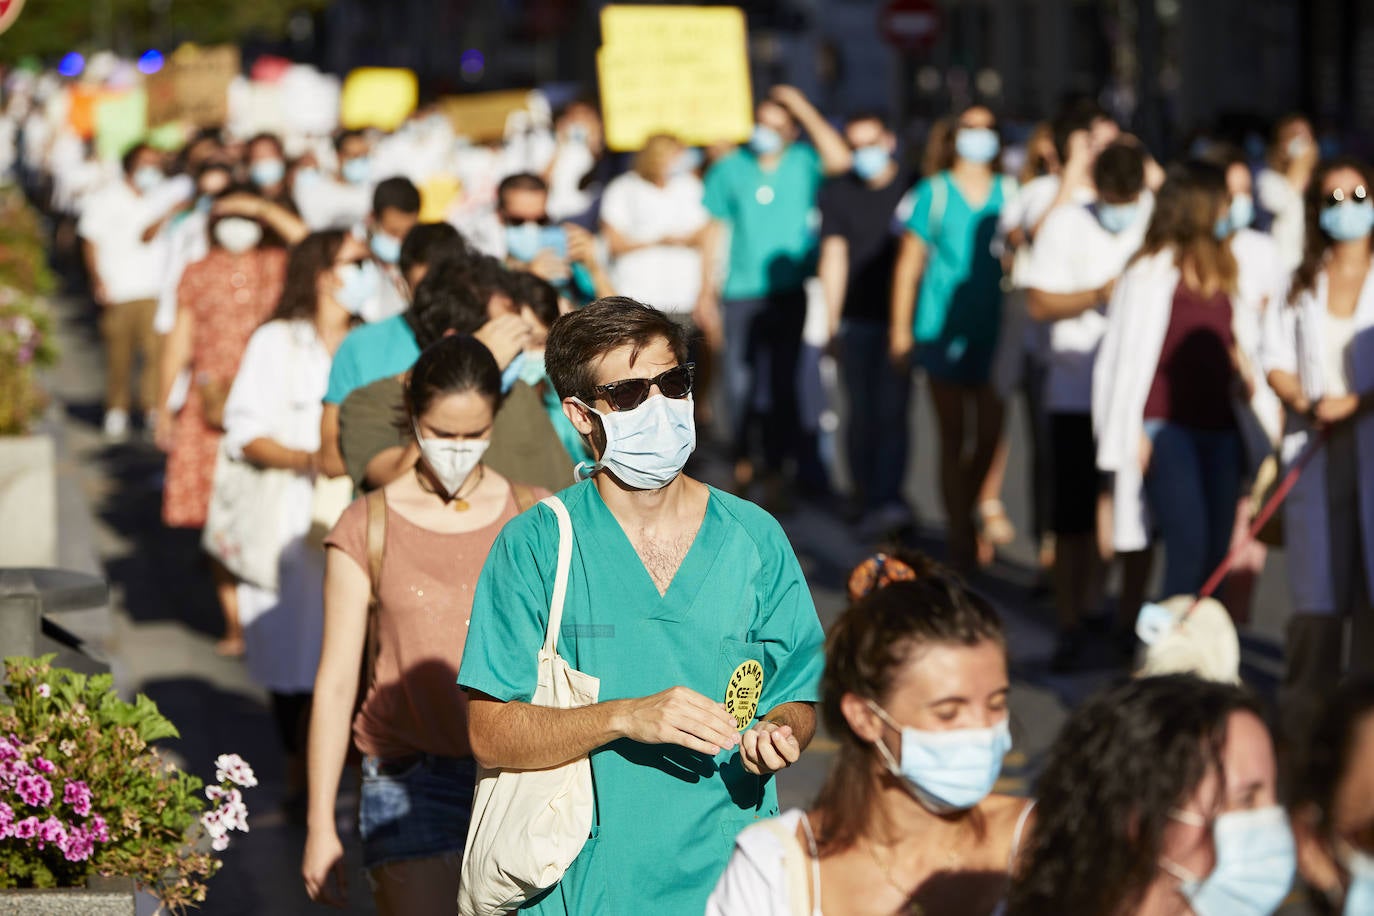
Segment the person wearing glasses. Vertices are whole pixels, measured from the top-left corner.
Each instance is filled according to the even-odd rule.
[[[570,710],[533,706],[537,654],[544,639],[560,537],[553,510],[540,506],[509,523],[497,539],[478,583],[458,683],[468,691],[472,753],[483,768],[524,769],[550,768],[590,755],[599,827],[557,886],[521,911],[543,914],[631,912],[698,916],[728,860],[734,835],[758,818],[779,813],[773,774],[795,763],[813,735],[822,663],[822,632],[802,571],[779,524],[760,508],[682,474],[695,445],[691,372],[681,326],[665,314],[628,298],[610,297],[557,319],[548,337],[544,362],[568,418],[587,441],[596,459],[580,467],[583,481],[559,494],[571,517],[574,545],[558,652],[577,670],[601,680],[598,704]]]
[[[1371,227],[1374,223],[1370,170],[1355,160],[1340,159],[1319,166],[1307,193],[1307,249],[1291,283],[1288,300],[1267,312],[1262,358],[1268,381],[1285,406],[1286,420],[1280,458],[1290,467],[1310,446],[1317,450],[1285,502],[1285,543],[1294,614],[1288,625],[1285,676],[1279,699],[1285,736],[1292,747],[1302,747],[1322,699],[1342,677],[1346,655],[1345,617],[1351,616],[1349,668],[1361,673],[1374,673],[1374,616],[1369,595],[1374,592],[1374,414],[1374,276],[1371,270]]]

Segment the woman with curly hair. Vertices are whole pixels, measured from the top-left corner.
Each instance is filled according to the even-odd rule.
[[[1056,741],[1038,787],[1037,817],[1011,888],[1008,916],[1266,916],[1277,909],[1289,891],[1294,872],[1294,842],[1284,810],[1276,802],[1276,769],[1271,740],[1253,699],[1240,688],[1182,675],[1133,680],[1098,693],[1071,716]]]
[[[744,830],[737,840],[736,851],[707,905],[707,916],[891,916],[895,914],[982,916],[995,912],[1006,891],[1008,870],[1032,806],[1022,799],[991,793],[1011,744],[1007,703],[1009,684],[1002,622],[987,601],[965,589],[953,575],[919,554],[878,554],[857,567],[850,579],[850,606],[828,634],[821,714],[828,730],[841,744],[828,778],[810,811],[793,810]]]
[[[1315,912],[1327,916],[1352,916],[1374,913],[1374,678],[1359,678],[1341,685],[1318,720],[1302,771],[1295,784],[1290,803],[1299,856],[1299,867],[1304,882],[1315,891],[1311,901]]]

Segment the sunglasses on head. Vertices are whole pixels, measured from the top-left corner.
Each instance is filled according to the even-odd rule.
[[[666,371],[652,378],[628,379],[597,386],[592,389],[594,397],[604,398],[614,411],[626,411],[635,409],[648,398],[652,387],[656,386],[665,397],[673,399],[683,399],[691,395],[694,378],[694,363],[687,363]]]
[[[1365,202],[1368,198],[1368,193],[1364,185],[1359,185],[1350,191],[1338,188],[1326,196],[1325,202],[1327,206],[1334,206],[1349,200],[1359,203]]]

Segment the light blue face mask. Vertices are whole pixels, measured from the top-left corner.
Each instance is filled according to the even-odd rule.
[[[1374,856],[1352,848],[1344,857],[1343,865],[1351,877],[1351,883],[1346,892],[1341,916],[1367,916],[1374,913]]]
[[[955,147],[957,156],[964,161],[979,164],[989,163],[995,158],[1000,150],[1000,140],[995,130],[988,128],[971,128],[965,127],[958,130],[955,137]]]
[[[681,472],[696,445],[696,435],[693,398],[672,399],[659,394],[650,397],[634,410],[600,412],[576,398],[571,399],[601,419],[606,441],[600,460],[594,464],[582,463],[577,468],[578,480],[585,479],[603,468],[628,487],[644,490],[660,489],[673,481]]]
[[[374,255],[385,264],[395,264],[399,262],[402,244],[400,240],[380,230],[375,230],[370,234],[369,246]]]
[[[1230,237],[1234,231],[1229,212],[1224,214],[1218,218],[1214,224],[1213,231],[1214,238],[1218,241],[1224,241]]]
[[[1101,226],[1112,234],[1118,234],[1133,226],[1139,215],[1139,206],[1137,202],[1114,204],[1100,203],[1096,205],[1096,215]]]
[[[164,179],[164,174],[158,167],[145,165],[136,169],[132,176],[132,182],[139,191],[146,193],[161,184]]]
[[[682,175],[692,173],[701,167],[704,158],[701,149],[694,147],[686,147],[674,161],[669,171],[673,175]]]
[[[1201,879],[1171,861],[1164,860],[1160,867],[1180,880],[1179,892],[1188,902],[1195,916],[1270,916],[1283,902],[1291,887],[1296,867],[1295,845],[1286,813],[1282,807],[1276,805],[1258,809],[1229,812],[1219,815],[1211,825],[1217,861],[1210,874]],[[1169,815],[1176,820],[1196,826],[1206,826],[1206,820],[1198,813],[1178,811]]]
[[[334,294],[335,300],[352,315],[360,316],[367,305],[375,299],[381,287],[381,275],[376,265],[370,261],[365,261],[355,264],[345,265],[335,269],[344,282]]]
[[[856,149],[853,154],[852,167],[857,177],[864,181],[869,181],[879,176],[888,166],[891,161],[891,155],[885,147],[878,145],[870,145]]]
[[[760,124],[755,126],[749,142],[751,150],[757,155],[770,155],[780,152],[784,146],[784,140],[781,134],[774,129],[765,125]]]
[[[910,792],[929,810],[938,815],[971,809],[990,794],[1002,769],[1003,760],[1012,745],[1008,718],[989,728],[927,731],[901,726],[873,701],[868,701],[869,706],[888,726],[901,733],[901,761],[895,760],[881,739],[876,745],[890,773],[903,781]]]
[[[369,181],[371,174],[370,160],[366,157],[358,157],[345,161],[341,167],[341,175],[345,181],[351,184],[364,184]]]
[[[524,351],[520,355],[524,357],[519,370],[519,378],[531,387],[535,387],[542,383],[547,378],[545,359],[545,354],[542,350],[538,352]]]
[[[302,189],[312,187],[320,184],[323,180],[323,176],[318,168],[312,167],[305,167],[297,170],[294,177],[294,183],[296,187]]]
[[[505,237],[507,253],[510,258],[523,263],[530,263],[538,253],[542,227],[537,223],[532,221],[505,226]]]
[[[1255,215],[1254,198],[1248,194],[1237,194],[1232,198],[1229,210],[1229,222],[1233,232],[1250,227],[1253,223]]]
[[[503,371],[501,381],[501,390],[503,395],[508,394],[517,382],[523,379],[523,374],[530,357],[522,350],[513,359]]]
[[[250,167],[250,178],[254,185],[260,188],[273,187],[284,179],[286,171],[284,162],[280,159],[264,159],[252,163]]]
[[[1321,211],[1319,218],[1320,227],[1329,237],[1338,242],[1353,241],[1369,235],[1374,224],[1374,201],[1363,201],[1348,200],[1326,207]]]

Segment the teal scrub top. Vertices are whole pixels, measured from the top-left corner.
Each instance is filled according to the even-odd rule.
[[[713,218],[726,222],[731,228],[728,273],[723,292],[725,299],[749,299],[797,291],[815,270],[819,228],[818,192],[824,178],[822,163],[813,146],[794,142],[785,149],[774,171],[765,171],[752,151],[745,147],[723,158],[707,172],[704,182],[704,206]]]
[[[917,184],[913,209],[905,225],[927,245],[928,255],[920,286],[913,331],[923,366],[937,378],[974,384],[987,381],[1000,330],[1002,306],[1002,265],[992,248],[1000,214],[1008,193],[1000,176],[994,181],[987,200],[976,210],[969,205],[948,172],[941,172]],[[943,198],[943,211],[932,212],[932,202]]]
[[[328,404],[341,404],[352,391],[383,378],[397,375],[410,369],[419,357],[421,351],[413,332],[403,315],[397,315],[374,323],[361,325],[350,332],[341,343],[334,357],[324,401]]]
[[[763,670],[754,718],[792,701],[816,702],[823,665],[823,635],[809,591],[793,551],[777,521],[753,504],[712,488],[702,526],[666,594],[662,596],[591,479],[559,493],[572,519],[575,544],[558,650],[575,669],[600,679],[600,701],[648,696],[680,684],[726,704],[734,674]],[[522,911],[541,914],[699,916],[732,851],[734,839],[744,827],[778,813],[774,780],[746,773],[735,748],[711,758],[675,745],[646,745],[622,738],[591,753],[598,821],[582,851],[560,883]],[[536,688],[537,653],[545,637],[559,538],[555,515],[539,505],[509,522],[498,536],[478,582],[458,683],[502,701],[530,701]],[[744,715],[751,713],[747,703],[734,705]]]

